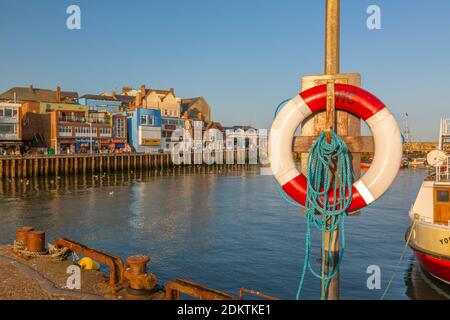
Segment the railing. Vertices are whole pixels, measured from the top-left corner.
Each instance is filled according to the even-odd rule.
[[[450,181],[450,156],[446,158],[441,165],[436,166],[435,171],[436,171],[435,176],[436,174],[436,181]]]
[[[93,119],[89,121],[91,122],[89,123],[96,124],[102,124],[109,125],[111,124],[111,120],[107,119]]]
[[[83,133],[77,132],[75,135],[75,137],[80,138],[88,138],[92,137],[93,138],[97,138],[97,134],[96,132],[88,133],[90,132]]]
[[[86,123],[86,119],[84,117],[66,116],[61,116],[57,118],[61,122],[71,122],[82,123]]]
[[[442,122],[442,134],[445,135],[450,135],[450,119],[443,119]]]
[[[60,131],[59,133],[59,137],[71,137],[73,136],[73,132],[71,131],[72,132],[68,132]]]

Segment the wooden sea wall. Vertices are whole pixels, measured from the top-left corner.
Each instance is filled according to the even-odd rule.
[[[0,178],[23,178],[41,176],[54,176],[84,173],[114,172],[143,169],[162,168],[168,167],[173,165],[169,154],[154,154],[133,153],[129,154],[100,154],[78,155],[48,155],[5,157],[0,157]]]
[[[78,174],[123,172],[125,171],[147,169],[163,169],[182,166],[173,164],[171,154],[129,153],[131,154],[98,154],[76,155],[44,155],[22,156],[0,156],[0,179],[4,178],[8,179],[15,178],[25,178],[43,176],[60,176]],[[245,163],[248,164],[248,150],[244,158]],[[226,163],[226,152],[224,156],[223,162]],[[213,165],[216,166],[229,166],[226,164],[222,165]],[[233,159],[237,159],[236,152]],[[192,162],[195,155],[191,155]]]

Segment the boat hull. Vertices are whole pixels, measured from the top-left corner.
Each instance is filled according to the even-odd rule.
[[[421,265],[424,270],[434,277],[443,282],[450,285],[450,260],[445,258],[436,257],[417,250],[415,250],[415,255],[417,259]]]

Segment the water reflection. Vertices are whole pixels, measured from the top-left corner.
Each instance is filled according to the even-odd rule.
[[[114,186],[124,186],[129,185],[135,182],[146,182],[155,177],[164,176],[189,176],[193,174],[208,175],[208,174],[227,175],[235,175],[237,176],[250,173],[259,174],[259,168],[252,166],[225,165],[227,166],[180,166],[172,168],[165,168],[161,170],[146,170],[128,171],[116,173],[91,174],[62,176],[56,176],[4,179],[0,179],[0,195],[11,198],[20,197],[29,193],[45,191],[58,195],[60,191],[65,192],[72,192],[75,190],[86,190],[90,188]],[[175,191],[179,192],[183,192],[187,199],[191,199],[192,189],[188,188]],[[59,191],[56,193],[51,191]]]
[[[239,287],[246,287],[286,299],[294,298],[303,261],[305,240],[305,221],[298,208],[290,205],[281,198],[274,177],[259,175],[259,169],[254,167],[223,166],[219,167],[179,167],[166,171],[134,171],[112,174],[6,180],[0,181],[0,243],[12,242],[17,226],[32,225],[47,232],[49,242],[54,237],[66,237],[110,252],[123,258],[138,253],[149,255],[151,259],[150,268],[162,282],[179,277],[190,279],[218,289],[236,293]],[[408,210],[423,179],[423,172],[403,170],[388,193],[373,205],[365,209],[360,217],[346,219],[346,254],[342,266],[341,299],[378,299],[382,293],[367,289],[367,265],[379,265],[383,272],[383,285],[393,272],[405,244],[404,233],[409,223]],[[421,294],[433,299],[436,293],[422,287],[410,266],[404,268],[392,284],[387,299],[421,298]],[[308,275],[302,296],[307,299],[318,299],[319,282]],[[320,235],[315,235],[315,253],[319,252]]]
[[[406,287],[406,293],[409,298],[416,300],[445,300],[450,299],[450,287],[444,284],[428,274],[422,270],[420,266],[414,258],[410,259],[408,268],[404,278]]]

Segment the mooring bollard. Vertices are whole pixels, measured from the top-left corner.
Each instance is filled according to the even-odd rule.
[[[45,232],[43,231],[29,231],[27,235],[27,242],[26,247],[28,252],[37,253],[41,253],[45,252]]]
[[[157,290],[157,280],[156,276],[150,273],[147,273],[147,264],[150,260],[150,258],[144,255],[136,255],[127,258],[127,262],[128,266],[124,272],[124,277],[129,283],[127,290],[130,294],[135,295],[145,295],[153,293]]]
[[[28,233],[34,230],[34,227],[28,226],[23,226],[25,227],[21,227],[16,230],[16,240],[14,244],[14,249],[17,250],[23,250],[25,249],[27,245],[27,241]]]
[[[128,264],[133,275],[136,275],[145,274],[147,270],[147,264],[150,260],[150,258],[144,255],[134,255],[136,256],[131,256],[127,258],[127,264]]]

